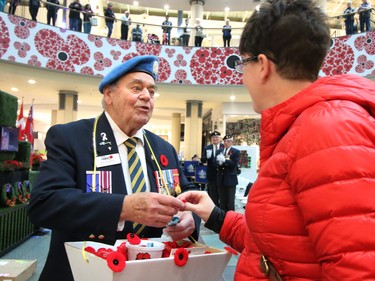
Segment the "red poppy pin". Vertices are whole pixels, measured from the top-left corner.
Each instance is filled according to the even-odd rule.
[[[125,267],[126,263],[125,259],[126,260],[125,256],[121,253],[116,251],[109,253],[106,259],[107,260],[107,264],[110,269],[115,272],[121,272]]]
[[[162,166],[166,167],[168,165],[168,161],[167,157],[163,154],[161,154],[160,157],[160,161],[162,165]]]
[[[228,246],[225,246],[224,249],[228,252],[234,255],[238,255],[238,252],[232,248]]]
[[[139,245],[141,241],[141,240],[137,235],[132,233],[128,233],[126,237],[129,243],[133,245]]]
[[[174,256],[174,261],[176,265],[180,267],[184,266],[187,262],[189,257],[188,255],[188,251],[184,248],[178,248],[175,253]]]

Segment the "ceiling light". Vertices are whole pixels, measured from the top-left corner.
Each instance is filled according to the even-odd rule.
[[[161,95],[159,93],[155,93],[155,97],[159,97]]]
[[[167,10],[169,10],[169,5],[165,4],[167,5],[164,5],[164,9]]]
[[[134,6],[138,6],[139,5],[138,1],[134,1],[133,4]]]
[[[230,100],[234,101],[236,98],[234,95],[231,95],[230,98]]]
[[[27,81],[29,82],[27,83],[31,84],[35,84],[36,82],[36,81],[31,79]]]
[[[17,88],[13,87],[12,86],[11,91],[18,92],[20,90]]]
[[[230,8],[229,7],[225,7],[224,11],[227,12],[231,11],[230,10]]]

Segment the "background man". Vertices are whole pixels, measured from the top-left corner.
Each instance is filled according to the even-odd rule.
[[[371,12],[371,7],[370,3],[366,0],[362,0],[362,2],[360,6],[357,11],[358,11],[359,15],[360,27],[360,31],[362,32],[371,30],[370,22]]]
[[[193,183],[189,183],[183,173],[175,150],[171,144],[143,128],[151,118],[154,106],[154,98],[157,88],[155,82],[157,78],[158,60],[153,56],[138,56],[114,68],[100,83],[99,90],[103,95],[104,112],[95,119],[87,119],[51,127],[48,132],[45,141],[48,159],[41,165],[40,173],[32,191],[29,207],[29,216],[33,224],[52,229],[50,249],[45,266],[39,280],[44,281],[74,281],[64,247],[65,241],[93,241],[112,244],[118,239],[125,239],[128,233],[135,233],[142,237],[160,237],[164,231],[175,241],[192,235],[197,240],[200,220],[194,221],[191,212],[178,212],[184,203],[177,198],[160,193],[173,194],[196,188]],[[175,214],[181,221],[175,226],[165,227]],[[165,182],[165,178],[172,178],[173,182]],[[139,178],[134,178],[134,172],[138,172]]]
[[[223,137],[224,145],[224,149],[219,150],[219,154],[217,157],[218,167],[218,171],[217,176],[219,196],[220,208],[226,212],[230,210],[235,211],[235,199],[236,187],[238,183],[237,174],[237,167],[239,163],[240,157],[240,151],[237,149],[232,147],[233,143],[233,138],[230,134]]]
[[[344,15],[344,19],[346,30],[346,35],[350,35],[354,33],[354,16],[355,10],[351,5],[351,1],[348,1],[347,3],[347,7],[344,11],[343,14],[350,14],[345,16]]]
[[[79,31],[81,30],[81,25],[80,27],[81,22],[80,13],[81,12],[83,7],[82,6],[79,1],[80,0],[74,0],[69,6],[69,26],[70,30]]]
[[[202,163],[206,163],[207,167],[207,190],[209,195],[215,204],[216,206],[220,207],[219,200],[219,194],[217,180],[217,163],[216,158],[219,150],[224,148],[224,145],[220,141],[220,133],[215,130],[211,135],[211,144],[210,144],[203,148],[202,156],[201,161]]]
[[[121,18],[121,39],[124,40],[128,40],[128,37],[129,27],[131,24],[130,12],[128,11],[126,11],[124,15]]]
[[[165,20],[162,24],[163,36],[163,44],[165,44],[170,45],[171,31],[172,27],[172,23],[173,22],[169,21],[169,16],[167,15],[165,16]]]
[[[114,13],[112,10],[113,5],[112,3],[108,3],[107,7],[104,12],[105,20],[106,25],[108,29],[107,38],[110,38],[112,34],[113,29],[113,25],[116,18]]]

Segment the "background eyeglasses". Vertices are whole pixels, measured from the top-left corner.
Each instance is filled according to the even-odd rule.
[[[254,61],[258,59],[258,56],[252,56],[254,57],[245,58],[247,59],[242,59],[235,61],[235,67],[236,71],[242,74],[243,74],[244,63],[245,64],[249,62]]]

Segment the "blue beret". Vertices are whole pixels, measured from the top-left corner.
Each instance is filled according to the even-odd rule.
[[[105,86],[110,84],[118,79],[128,73],[135,72],[143,72],[148,74],[152,76],[156,80],[157,78],[159,62],[156,56],[137,56],[125,62],[111,70],[102,80],[99,85],[99,90],[103,95],[103,90]]]

